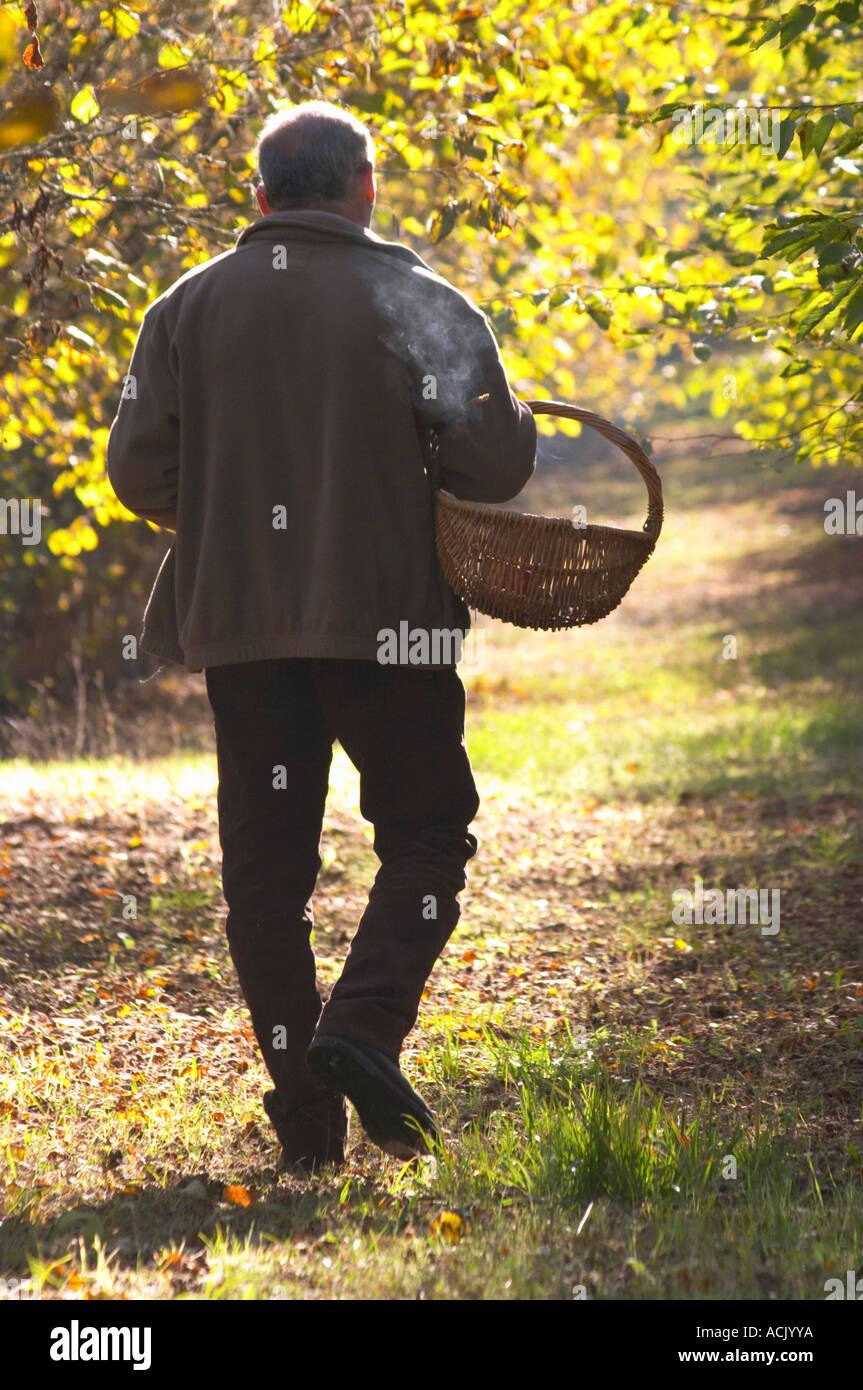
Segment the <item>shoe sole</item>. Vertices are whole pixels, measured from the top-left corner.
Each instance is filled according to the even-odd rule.
[[[418,1095],[408,1096],[379,1072],[372,1061],[353,1049],[349,1051],[345,1045],[323,1038],[314,1044],[307,1054],[307,1064],[318,1079],[346,1095],[356,1108],[363,1129],[373,1143],[391,1156],[408,1159],[429,1151],[422,1134],[408,1125],[405,1119],[412,1119],[430,1136],[437,1134],[432,1114]]]

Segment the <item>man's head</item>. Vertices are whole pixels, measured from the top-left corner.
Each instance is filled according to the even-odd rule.
[[[259,206],[264,216],[273,211],[319,210],[338,214],[367,228],[370,224],[376,193],[374,179],[374,145],[368,129],[348,112],[330,103],[315,101],[288,108],[273,115],[262,130],[257,146],[258,167],[262,183],[256,191]]]

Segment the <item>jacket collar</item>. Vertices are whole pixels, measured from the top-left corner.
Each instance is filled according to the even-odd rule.
[[[274,211],[253,222],[242,231],[235,244],[236,249],[252,240],[279,241],[287,239],[301,241],[362,244],[368,247],[387,252],[414,265],[426,266],[421,258],[409,248],[400,243],[384,240],[368,229],[336,214],[314,210],[297,211]]]

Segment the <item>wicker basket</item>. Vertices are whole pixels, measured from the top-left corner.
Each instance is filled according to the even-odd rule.
[[[579,421],[591,427],[622,450],[638,469],[647,487],[649,507],[641,532],[590,523],[580,527],[564,518],[524,514],[457,499],[442,489],[435,489],[437,551],[446,580],[472,609],[521,627],[543,630],[562,629],[597,622],[616,608],[654,548],[662,526],[663,510],[661,482],[651,462],[637,442],[610,422],[590,411],[555,401],[529,401],[533,414],[549,414]]]

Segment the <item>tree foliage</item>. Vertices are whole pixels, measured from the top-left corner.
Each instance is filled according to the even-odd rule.
[[[727,434],[752,440],[755,448],[818,463],[859,458],[863,297],[859,184],[863,120],[856,63],[863,34],[858,3],[756,4],[511,0],[455,6],[435,0],[385,0],[381,3],[133,0],[126,4],[34,3],[0,6],[0,362],[3,495],[42,497],[46,526],[40,546],[0,545],[0,593],[10,646],[39,612],[59,610],[95,650],[106,625],[133,631],[158,540],[116,502],[104,476],[104,444],[145,304],[188,268],[230,246],[256,212],[252,148],[258,127],[276,105],[314,98],[340,101],[370,124],[379,155],[378,233],[407,241],[489,313],[519,392],[562,396],[615,415],[646,434],[660,414],[708,404]],[[682,113],[699,120],[714,109],[774,112],[771,143],[751,143],[739,120],[728,138],[681,142]]]

